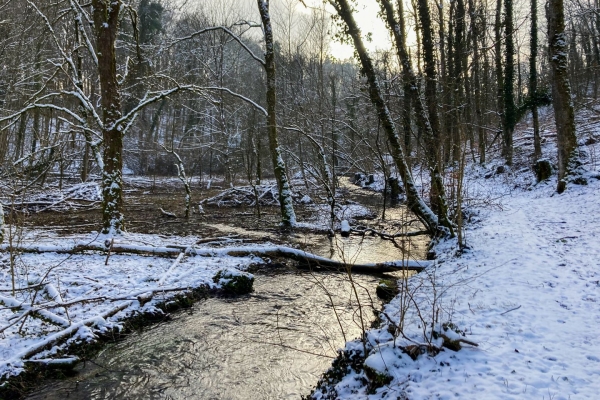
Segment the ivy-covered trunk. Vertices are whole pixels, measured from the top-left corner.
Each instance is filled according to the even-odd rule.
[[[264,30],[265,46],[265,62],[267,93],[267,120],[270,152],[279,193],[279,199],[281,210],[282,224],[285,226],[294,226],[296,223],[296,216],[293,208],[291,187],[287,175],[286,166],[282,157],[282,153],[278,142],[278,138],[276,116],[276,76],[275,65],[274,42],[272,28],[269,11],[269,2],[266,0],[257,0],[259,10]]]
[[[440,226],[437,217],[421,198],[415,186],[409,169],[407,165],[405,156],[393,121],[388,108],[382,96],[378,79],[371,59],[368,54],[361,37],[360,31],[357,26],[352,13],[352,9],[349,5],[347,0],[329,0],[335,8],[337,13],[347,26],[347,31],[353,40],[354,46],[359,56],[363,72],[367,78],[369,86],[369,96],[372,103],[375,107],[380,121],[388,140],[392,156],[405,187],[408,206],[424,224],[432,234],[440,234]]]
[[[532,107],[531,107],[533,123],[534,137],[534,157],[537,161],[542,155],[540,131],[537,101],[537,65],[538,43],[537,5],[537,0],[531,0],[531,22],[530,45],[530,58],[529,62],[530,66],[529,89],[529,96],[532,102]]]
[[[505,47],[506,57],[505,61],[504,88],[504,111],[503,134],[503,154],[507,165],[512,165],[513,159],[513,135],[516,123],[516,108],[514,92],[514,80],[515,76],[514,59],[515,54],[514,41],[513,4],[513,0],[505,0],[505,36],[506,40]]]
[[[3,243],[4,237],[4,213],[3,208],[1,202],[0,205],[0,244]]]
[[[385,16],[387,24],[393,34],[397,52],[402,68],[403,78],[409,89],[408,95],[411,101],[404,104],[407,107],[414,103],[415,111],[416,121],[420,131],[423,132],[427,159],[429,167],[432,172],[432,185],[436,184],[436,189],[431,191],[436,198],[431,200],[432,204],[438,205],[435,210],[440,224],[448,229],[451,234],[453,234],[453,228],[447,216],[447,209],[445,197],[445,192],[439,171],[439,159],[440,155],[439,146],[439,133],[436,133],[430,119],[431,109],[428,114],[426,106],[419,95],[417,79],[412,67],[408,53],[406,49],[406,36],[402,5],[399,0],[398,5],[397,20],[394,16],[393,7],[389,0],[379,0],[382,7],[382,14]],[[431,38],[431,34],[427,37]]]
[[[103,124],[102,134],[104,146],[102,180],[103,233],[119,234],[123,229],[122,168],[123,132],[117,122],[121,116],[121,102],[118,85],[116,66],[116,58],[115,43],[117,35],[121,5],[121,0],[92,0],[94,27],[96,37],[98,64],[98,74],[100,83]]]
[[[549,52],[550,77],[557,135],[558,159],[558,183],[557,190],[560,194],[566,189],[567,175],[576,173],[576,169],[580,166],[577,150],[573,105],[571,95],[571,89],[568,77],[568,62],[567,57],[568,47],[567,38],[565,32],[564,7],[563,0],[549,0],[547,9]],[[579,183],[585,183],[582,176]]]

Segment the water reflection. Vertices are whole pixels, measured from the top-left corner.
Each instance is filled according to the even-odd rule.
[[[357,304],[348,281],[342,274],[328,274],[292,273],[288,271],[257,276],[254,293],[250,296],[238,299],[209,299],[195,306],[192,312],[176,315],[175,321],[155,327],[108,348],[92,363],[88,363],[74,379],[52,383],[29,398],[34,399],[177,399],[297,399],[308,393],[319,377],[330,365],[337,348],[343,346],[344,340],[359,337],[362,325],[357,310]],[[379,278],[367,276],[355,276],[367,327],[373,318],[372,308],[380,308],[380,303],[366,288],[374,290]]]
[[[239,299],[209,299],[194,306],[191,312],[177,314],[174,321],[154,327],[109,347],[93,361],[80,368],[80,373],[73,379],[49,383],[28,399],[216,399],[297,399],[308,393],[320,376],[331,364],[331,359],[346,340],[360,337],[363,325],[368,327],[380,305],[373,292],[380,278],[364,275],[353,276],[360,297],[356,300],[346,275],[266,270],[257,275],[254,294]],[[357,236],[328,238],[324,234],[295,233],[282,237],[277,233],[248,230],[227,224],[206,224],[226,235],[238,234],[245,238],[296,244],[311,252],[349,263],[380,262],[405,258],[423,259],[427,243],[426,239],[393,243],[375,236]],[[409,218],[405,207],[393,207],[386,210],[386,222],[372,222],[373,229],[393,229]],[[381,204],[381,197],[357,188],[361,204],[368,204],[378,213],[375,203]],[[359,302],[363,307],[363,322],[358,311]]]

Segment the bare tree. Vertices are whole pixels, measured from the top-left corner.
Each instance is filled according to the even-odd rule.
[[[120,0],[92,0],[94,28],[96,39],[98,66],[98,74],[100,83],[103,125],[102,134],[104,145],[104,167],[102,173],[103,211],[103,231],[107,233],[112,232],[119,233],[123,228],[123,219],[122,208],[123,204],[122,189],[123,149],[123,127],[119,122],[121,115],[121,100],[117,76],[115,44],[118,32],[119,20],[119,14],[122,4]]]
[[[550,0],[547,7],[549,54],[550,72],[554,113],[557,132],[558,158],[558,179],[557,192],[562,193],[566,188],[568,176],[576,174],[581,165],[579,158],[575,128],[574,111],[571,95],[571,88],[568,75],[569,71],[567,58],[568,50],[568,43],[565,31],[565,17],[563,0]],[[586,183],[584,177],[580,177],[573,182],[580,183]]]
[[[296,216],[293,208],[291,188],[288,180],[285,162],[284,162],[278,139],[276,113],[276,81],[275,58],[273,34],[269,10],[269,2],[266,0],[257,0],[257,2],[263,26],[265,42],[265,57],[264,66],[266,73],[267,96],[267,117],[269,137],[269,145],[274,172],[278,187],[279,193],[279,199],[281,210],[282,224],[286,226],[294,226],[296,223]]]
[[[376,109],[380,121],[388,140],[393,158],[405,188],[407,195],[408,206],[421,220],[432,234],[438,234],[449,228],[440,224],[438,218],[422,199],[415,186],[393,121],[388,108],[382,96],[378,78],[372,62],[364,45],[361,34],[352,14],[352,9],[346,0],[329,0],[347,28],[347,33],[351,36],[369,85],[369,96]]]

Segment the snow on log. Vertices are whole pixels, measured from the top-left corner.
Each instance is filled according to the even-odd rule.
[[[65,327],[69,327],[72,323],[66,319],[59,316],[47,310],[43,309],[35,309],[23,302],[21,302],[11,297],[5,296],[0,296],[0,303],[1,303],[8,307],[15,309],[23,310],[24,312],[23,317],[32,314],[37,314],[38,317],[42,318],[55,325]]]
[[[86,251],[93,251],[106,252],[108,248],[101,244],[79,243],[78,244],[62,246],[52,245],[36,245],[34,244],[11,246],[7,244],[0,245],[0,251],[20,252],[31,253],[38,253],[53,252],[61,254],[71,254],[80,253]],[[110,248],[111,253],[128,253],[145,255],[168,256],[177,256],[182,251],[180,247],[159,247],[139,245],[115,244]]]
[[[159,208],[161,212],[161,215],[168,218],[177,218],[176,214],[171,212],[166,211],[162,208]]]
[[[158,286],[163,286],[166,279],[179,263],[180,263],[184,256],[184,253],[182,252],[173,263],[169,269],[165,272],[158,282]]]
[[[369,273],[391,272],[404,270],[415,271],[421,271],[432,263],[428,261],[414,260],[399,260],[380,263],[350,264],[334,260],[297,249],[283,246],[268,246],[260,247],[230,247],[214,249],[191,249],[192,254],[200,256],[239,256],[239,257],[252,255],[259,256],[266,256],[290,258],[305,264],[311,268],[321,268],[343,269],[350,268],[352,272]]]
[[[127,253],[168,257],[179,256],[183,253],[188,255],[207,256],[235,256],[242,257],[251,255],[281,257],[293,259],[302,263],[309,267],[343,269],[350,267],[353,272],[370,273],[390,272],[404,270],[421,271],[430,265],[430,261],[416,260],[399,260],[380,263],[350,264],[320,256],[297,249],[284,246],[269,246],[209,248],[197,248],[180,246],[160,247],[120,244],[115,244],[111,249],[111,253]],[[106,252],[106,247],[100,244],[80,244],[69,246],[21,245],[17,246],[0,245],[0,251],[26,252],[33,253],[52,252],[68,254],[79,253],[85,251],[93,251]],[[177,265],[177,261],[173,266]]]
[[[351,232],[351,228],[349,222],[346,220],[342,220],[341,225],[341,236],[344,237],[349,237]]]
[[[57,359],[47,359],[49,358],[41,359],[37,359],[27,360],[27,362],[41,364],[48,366],[69,367],[74,365],[80,360],[79,357],[74,356],[72,357],[63,358]]]
[[[82,326],[91,326],[104,323],[106,318],[108,318],[129,307],[134,301],[127,301],[101,314],[73,324],[68,328],[51,335],[16,354],[11,358],[2,362],[3,364],[7,365],[14,364],[29,358],[60,341],[69,337],[76,333]]]

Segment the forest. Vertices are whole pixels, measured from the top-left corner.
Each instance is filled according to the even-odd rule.
[[[598,389],[598,345],[589,342],[600,319],[598,286],[600,178],[600,5],[595,0],[103,0],[0,0],[0,393],[0,398],[93,398],[99,389],[107,398],[146,398],[157,390],[168,398],[240,398],[385,399],[457,396],[465,398],[593,398]],[[131,374],[117,368],[125,354],[132,354],[131,371],[144,364],[148,342],[160,347],[162,371],[144,383],[132,383]],[[86,361],[108,365],[113,382],[87,379],[97,373]],[[185,353],[216,354],[202,364],[179,365]],[[199,339],[215,347],[182,349],[182,343]],[[238,360],[229,349],[238,349],[240,371],[215,359]],[[151,332],[171,328],[163,344]],[[260,362],[250,355],[264,353],[269,355]]]

